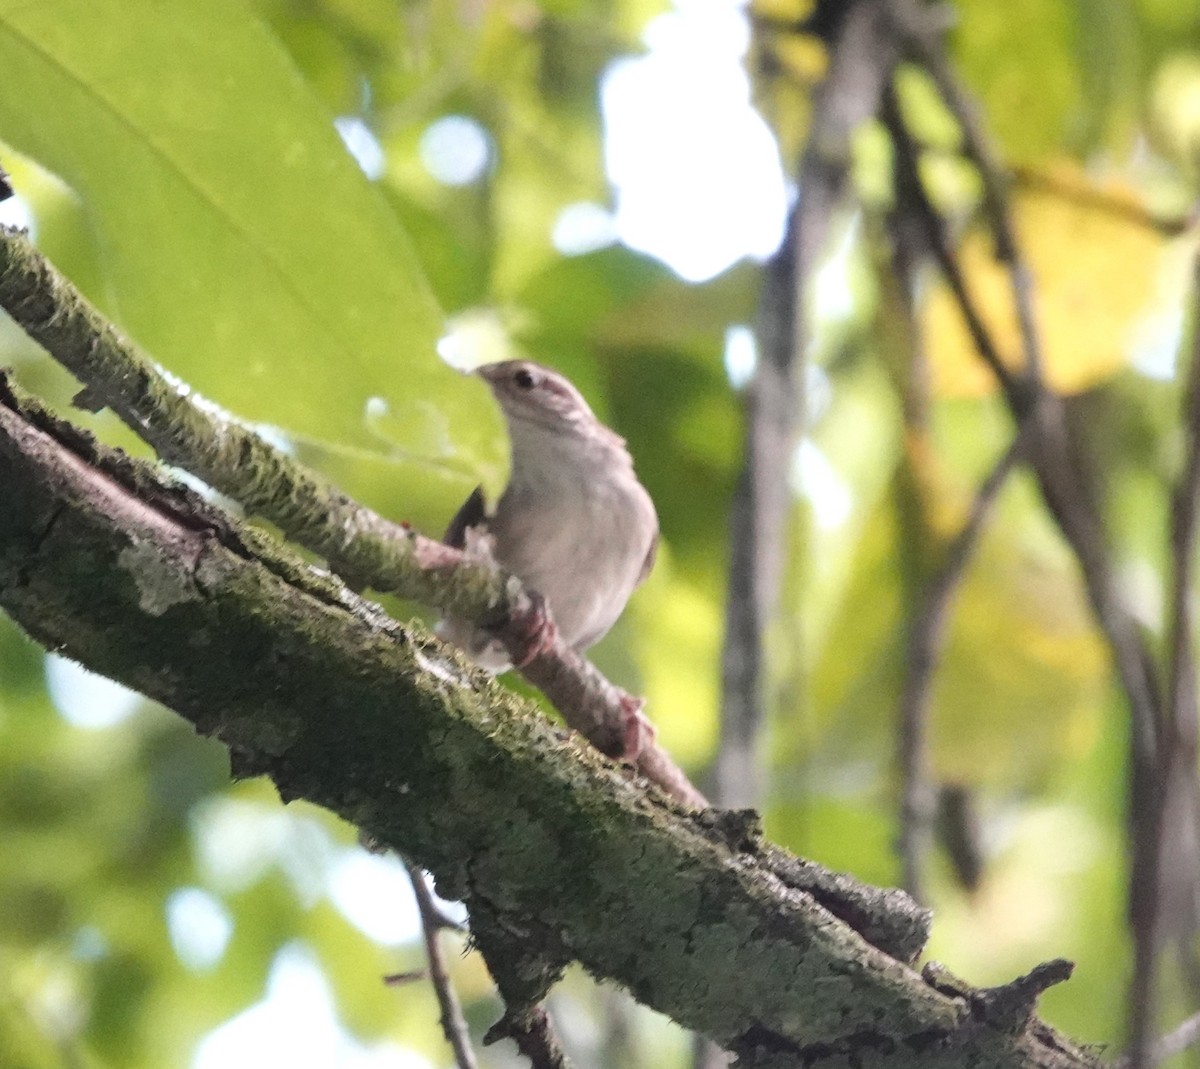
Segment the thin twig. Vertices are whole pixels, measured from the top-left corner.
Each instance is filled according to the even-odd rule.
[[[1197,223],[1195,211],[1185,215],[1164,215],[1155,213],[1133,199],[1124,197],[1082,181],[1073,181],[1041,169],[1019,165],[1011,168],[1014,188],[1048,194],[1092,211],[1125,221],[1168,238],[1180,236]]]
[[[455,927],[454,923],[446,918],[435,902],[421,870],[405,861],[405,866],[411,881],[420,916],[429,966],[429,974],[440,1008],[440,1023],[446,1039],[453,1050],[457,1069],[477,1069],[477,1065],[459,1000],[449,977],[438,938],[440,931],[447,927]]]
[[[383,977],[384,983],[389,986],[402,986],[424,980],[428,979],[430,974],[428,969],[420,969],[388,974]]]
[[[1200,1043],[1200,1011],[1181,1022],[1175,1029],[1160,1038],[1154,1045],[1151,1052],[1150,1064],[1156,1065],[1183,1052]]]
[[[999,351],[968,293],[963,274],[951,249],[946,228],[919,185],[919,208],[927,221],[934,252],[956,298],[979,353],[997,375],[1018,424],[1032,416],[1031,457],[1048,507],[1077,555],[1093,608],[1109,643],[1131,706],[1133,722],[1135,782],[1153,763],[1160,705],[1152,658],[1128,610],[1118,597],[1097,509],[1083,494],[1082,464],[1070,440],[1059,399],[1050,394],[1043,381],[1041,345],[1034,310],[1032,277],[1019,246],[1008,203],[1008,178],[970,96],[947,61],[944,52],[944,28],[909,0],[891,0],[893,17],[908,46],[921,61],[959,124],[968,158],[973,162],[984,186],[984,206],[994,236],[997,259],[1007,265],[1024,356],[1022,377],[1013,379],[999,363]],[[915,171],[916,149],[896,109],[891,127]]]
[[[516,653],[523,644],[521,621],[535,610],[531,598],[514,576],[374,513],[210,403],[198,404],[192,391],[172,379],[121,335],[33,246],[25,232],[0,225],[0,305],[50,355],[84,383],[87,405],[109,408],[167,462],[181,468],[275,524],[290,538],[321,556],[353,586],[393,592],[494,631]],[[568,723],[607,755],[622,752],[632,699],[574,650],[558,641],[521,670],[543,692]],[[650,740],[636,760],[637,770],[686,807],[703,808],[707,802],[659,745]]]
[[[1147,1056],[1142,1064],[1148,1069],[1178,1055],[1200,1043],[1200,1011],[1184,1020],[1176,1028],[1162,1036],[1151,1046]],[[1131,1053],[1126,1053],[1112,1062],[1112,1069],[1135,1069]]]
[[[985,362],[1008,396],[1016,398],[1020,395],[1017,379],[1005,363],[989,329],[968,290],[966,279],[955,254],[946,227],[928,199],[918,168],[918,148],[905,122],[893,87],[889,87],[884,94],[882,117],[895,149],[894,164],[898,189],[911,196],[913,214],[924,223],[929,247],[958,305],[968,331],[979,355]]]
[[[964,525],[948,547],[943,562],[925,588],[922,605],[910,620],[905,666],[906,672],[899,704],[898,761],[901,783],[899,851],[903,875],[903,887],[918,901],[922,900],[920,888],[933,811],[933,799],[926,767],[926,728],[932,691],[931,683],[945,641],[950,605],[965,575],[966,569],[987,519],[1010,473],[1023,455],[1026,435],[1018,433],[981,485]]]
[[[1172,500],[1171,546],[1172,578],[1168,629],[1169,643],[1163,726],[1157,758],[1158,771],[1147,794],[1144,812],[1134,814],[1135,827],[1131,914],[1135,946],[1133,979],[1131,983],[1130,1060],[1131,1069],[1145,1069],[1151,1063],[1151,1040],[1156,1004],[1156,975],[1168,905],[1178,911],[1196,886],[1195,846],[1182,831],[1185,823],[1196,825],[1197,704],[1194,655],[1195,625],[1193,609],[1197,526],[1200,519],[1200,260],[1194,263],[1194,295],[1196,310],[1191,364],[1188,370],[1184,405],[1185,451],[1184,466]]]
[[[1032,277],[1017,240],[1008,204],[1007,187],[1008,181],[996,152],[979,117],[977,106],[947,61],[942,43],[943,35],[940,29],[931,29],[929,21],[903,1],[893,6],[902,13],[899,22],[906,31],[906,43],[915,53],[937,87],[946,106],[954,116],[962,133],[966,155],[973,163],[982,183],[984,208],[994,235],[996,258],[1008,268],[1024,358],[1023,375],[1034,381],[1042,378],[1043,360],[1033,305]]]
[[[899,473],[896,500],[906,619],[917,619],[929,591],[930,563],[929,548],[935,541],[926,506],[926,467],[933,450],[930,439],[930,380],[927,354],[916,306],[919,272],[926,242],[910,210],[913,192],[907,188],[917,177],[899,153],[893,153],[894,205],[887,218],[891,249],[891,274],[882,279],[884,307],[880,315],[902,324],[903,332],[895,344],[895,377],[900,396],[904,433],[904,464]],[[923,901],[922,877],[934,792],[927,773],[924,712],[905,715],[902,695],[896,741],[901,788],[898,802],[900,831],[896,846],[902,869],[902,886],[918,901]],[[906,658],[906,668],[911,676],[911,658]]]

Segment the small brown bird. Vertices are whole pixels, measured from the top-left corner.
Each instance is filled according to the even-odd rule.
[[[599,422],[578,390],[563,375],[533,362],[517,360],[484,365],[476,371],[489,385],[504,412],[511,440],[511,472],[508,486],[490,515],[480,489],[474,491],[451,522],[443,541],[452,546],[487,553],[546,601],[563,642],[581,651],[598,641],[616,622],[634,589],[646,578],[655,560],[659,526],[653,503],[637,478],[623,439]],[[454,621],[443,621],[438,632],[493,672],[508,668],[509,656],[495,637]],[[542,648],[534,642],[529,658]]]

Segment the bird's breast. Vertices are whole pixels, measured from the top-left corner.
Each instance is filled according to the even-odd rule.
[[[597,475],[549,464],[551,470],[531,479],[514,479],[499,503],[490,525],[498,561],[546,599],[565,642],[582,648],[601,637],[615,622],[636,584],[656,530],[653,508],[631,471],[626,479],[610,479],[604,471]]]

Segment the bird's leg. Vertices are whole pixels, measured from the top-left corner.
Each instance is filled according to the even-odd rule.
[[[656,737],[656,729],[643,712],[645,699],[621,691],[619,699],[620,708],[624,717],[623,734],[623,749],[616,759],[636,764],[643,750],[653,744]]]
[[[537,656],[554,648],[558,641],[558,632],[544,598],[535,591],[528,591],[528,605],[513,612],[502,627],[503,640],[515,668],[524,668]]]

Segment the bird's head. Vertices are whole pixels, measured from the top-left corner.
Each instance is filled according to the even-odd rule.
[[[562,375],[544,366],[525,360],[511,360],[481,366],[477,372],[488,384],[510,423],[535,423],[553,428],[558,427],[583,429],[597,422],[594,414],[578,390]]]

